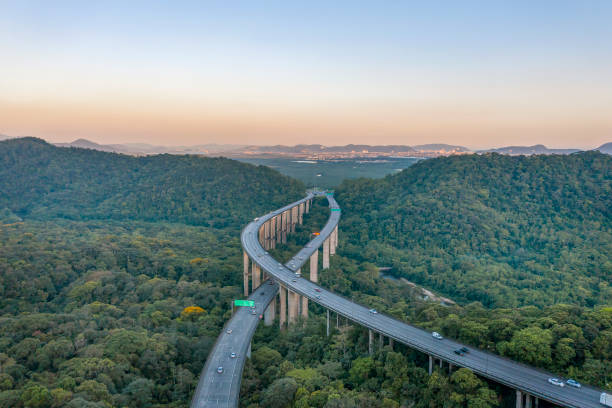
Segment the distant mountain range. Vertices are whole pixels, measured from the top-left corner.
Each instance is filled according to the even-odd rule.
[[[492,149],[481,151],[478,153],[489,153],[489,152],[502,154],[509,155],[523,155],[546,154],[569,154],[578,152],[583,150],[579,149],[550,149],[543,145],[539,144],[538,145],[528,146],[510,146]]]
[[[342,146],[326,146],[319,144],[301,144],[293,146],[278,145],[268,146],[224,144],[203,144],[187,146],[162,146],[140,143],[106,144],[100,144],[84,139],[78,139],[69,143],[54,143],[60,147],[75,147],[140,156],[144,155],[167,154],[191,154],[209,156],[223,156],[233,158],[258,157],[295,157],[317,159],[352,158],[357,157],[398,156],[434,157],[448,155],[475,153],[495,153],[507,155],[564,154],[569,154],[581,151],[581,149],[551,149],[541,144],[530,146],[508,146],[485,150],[473,151],[463,146],[444,144],[425,144],[412,146],[404,145],[364,145],[350,144]],[[612,155],[612,141],[594,149]],[[9,139],[13,137],[0,134],[0,140]]]

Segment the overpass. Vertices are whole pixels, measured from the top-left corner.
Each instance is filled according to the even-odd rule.
[[[331,311],[369,329],[369,350],[373,350],[376,333],[382,346],[386,337],[391,345],[396,341],[428,355],[430,375],[435,364],[447,365],[450,372],[455,367],[466,367],[481,376],[516,390],[516,408],[538,407],[541,399],[564,407],[573,408],[601,408],[599,401],[601,390],[584,385],[580,388],[560,387],[550,384],[547,380],[555,375],[469,346],[470,352],[462,356],[455,354],[455,350],[465,345],[449,339],[438,340],[432,337],[431,333],[386,315],[373,312],[368,308],[318,286],[318,247],[323,247],[322,269],[329,267],[329,256],[334,253],[337,243],[340,209],[333,196],[327,194],[330,210],[329,219],[319,235],[303,247],[293,258],[283,265],[270,256],[266,250],[286,241],[287,234],[295,231],[295,225],[301,223],[303,214],[307,212],[314,196],[323,193],[309,193],[305,198],[254,220],[245,227],[241,235],[244,252],[244,293],[248,295],[250,278],[254,292],[250,298],[257,299],[257,313],[264,310],[266,324],[273,324],[276,312],[275,294],[279,291],[279,322],[282,329],[287,322],[295,322],[300,313],[305,319],[308,315],[308,302],[312,300],[327,310],[327,332],[329,336],[329,319]],[[247,320],[247,326],[238,333],[222,333],[208,359],[192,402],[192,407],[237,407],[240,379],[233,377],[241,375],[244,362],[244,350],[248,349],[259,318]],[[242,354],[240,359],[234,359],[231,374],[227,372],[220,374],[213,370],[217,365],[228,361],[228,351],[233,347],[240,347]],[[234,315],[226,326],[239,327],[248,311],[244,310]],[[310,280],[295,275],[310,259]],[[274,280],[273,285],[261,284],[264,280]],[[261,289],[266,287],[264,296],[259,295]]]

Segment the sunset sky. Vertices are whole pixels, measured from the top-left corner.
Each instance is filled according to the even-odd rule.
[[[543,143],[551,147],[591,148],[612,140],[612,1],[531,1],[305,2],[237,1],[91,2],[0,0],[0,133],[13,136],[34,135],[55,142],[85,138],[101,143],[140,142],[169,145],[211,143],[269,144],[319,143],[328,145],[353,143],[390,144],[452,143],[477,148],[515,144]]]

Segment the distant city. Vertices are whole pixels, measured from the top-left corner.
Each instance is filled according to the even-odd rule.
[[[400,145],[362,145],[350,144],[343,146],[327,146],[315,144],[289,146],[279,145],[269,146],[222,144],[202,144],[186,146],[163,146],[140,143],[100,144],[84,139],[78,139],[68,143],[54,143],[60,147],[74,147],[139,156],[161,154],[190,154],[208,156],[235,158],[297,158],[309,160],[327,160],[361,158],[398,157],[430,158],[435,157],[479,153],[495,153],[507,155],[568,154],[579,152],[584,149],[559,149],[549,148],[541,144],[530,146],[508,146],[485,150],[472,150],[464,146],[444,144]],[[612,154],[612,141],[592,149],[608,154]],[[5,135],[0,135],[0,140],[11,138]]]

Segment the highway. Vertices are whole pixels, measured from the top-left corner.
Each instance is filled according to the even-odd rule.
[[[255,302],[255,314],[253,315],[249,307],[240,307],[226,324],[214,345],[210,353],[200,376],[199,382],[193,397],[191,407],[196,408],[228,408],[238,406],[238,401],[243,370],[252,337],[267,306],[275,297],[278,291],[278,284],[271,280],[263,284],[247,298]],[[223,373],[216,372],[219,366],[223,367]],[[229,357],[232,352],[237,353],[235,358]]]
[[[310,193],[306,198],[263,216],[247,225],[241,235],[242,246],[252,261],[259,265],[269,276],[289,289],[349,319],[358,324],[436,358],[449,362],[456,366],[467,367],[481,376],[561,406],[575,408],[602,408],[599,402],[600,390],[584,385],[578,389],[567,386],[563,388],[549,384],[547,380],[555,375],[513,361],[508,359],[467,346],[470,352],[463,356],[456,355],[453,351],[465,345],[449,339],[437,340],[428,332],[386,315],[370,313],[369,307],[360,305],[337,294],[331,292],[304,278],[300,278],[293,282],[294,272],[302,266],[332,232],[340,220],[340,209],[333,196],[327,196],[331,211],[328,221],[317,237],[311,241],[288,262],[283,265],[270,256],[259,243],[258,234],[259,228],[270,218],[312,197]],[[248,337],[248,341],[242,341],[242,347],[249,344],[252,333],[242,329],[240,335]],[[240,379],[232,379],[231,385],[236,393]],[[234,406],[236,405],[191,405],[195,407]],[[217,345],[225,342],[217,340]],[[216,363],[211,367],[216,369]],[[201,382],[198,389],[202,387]]]

